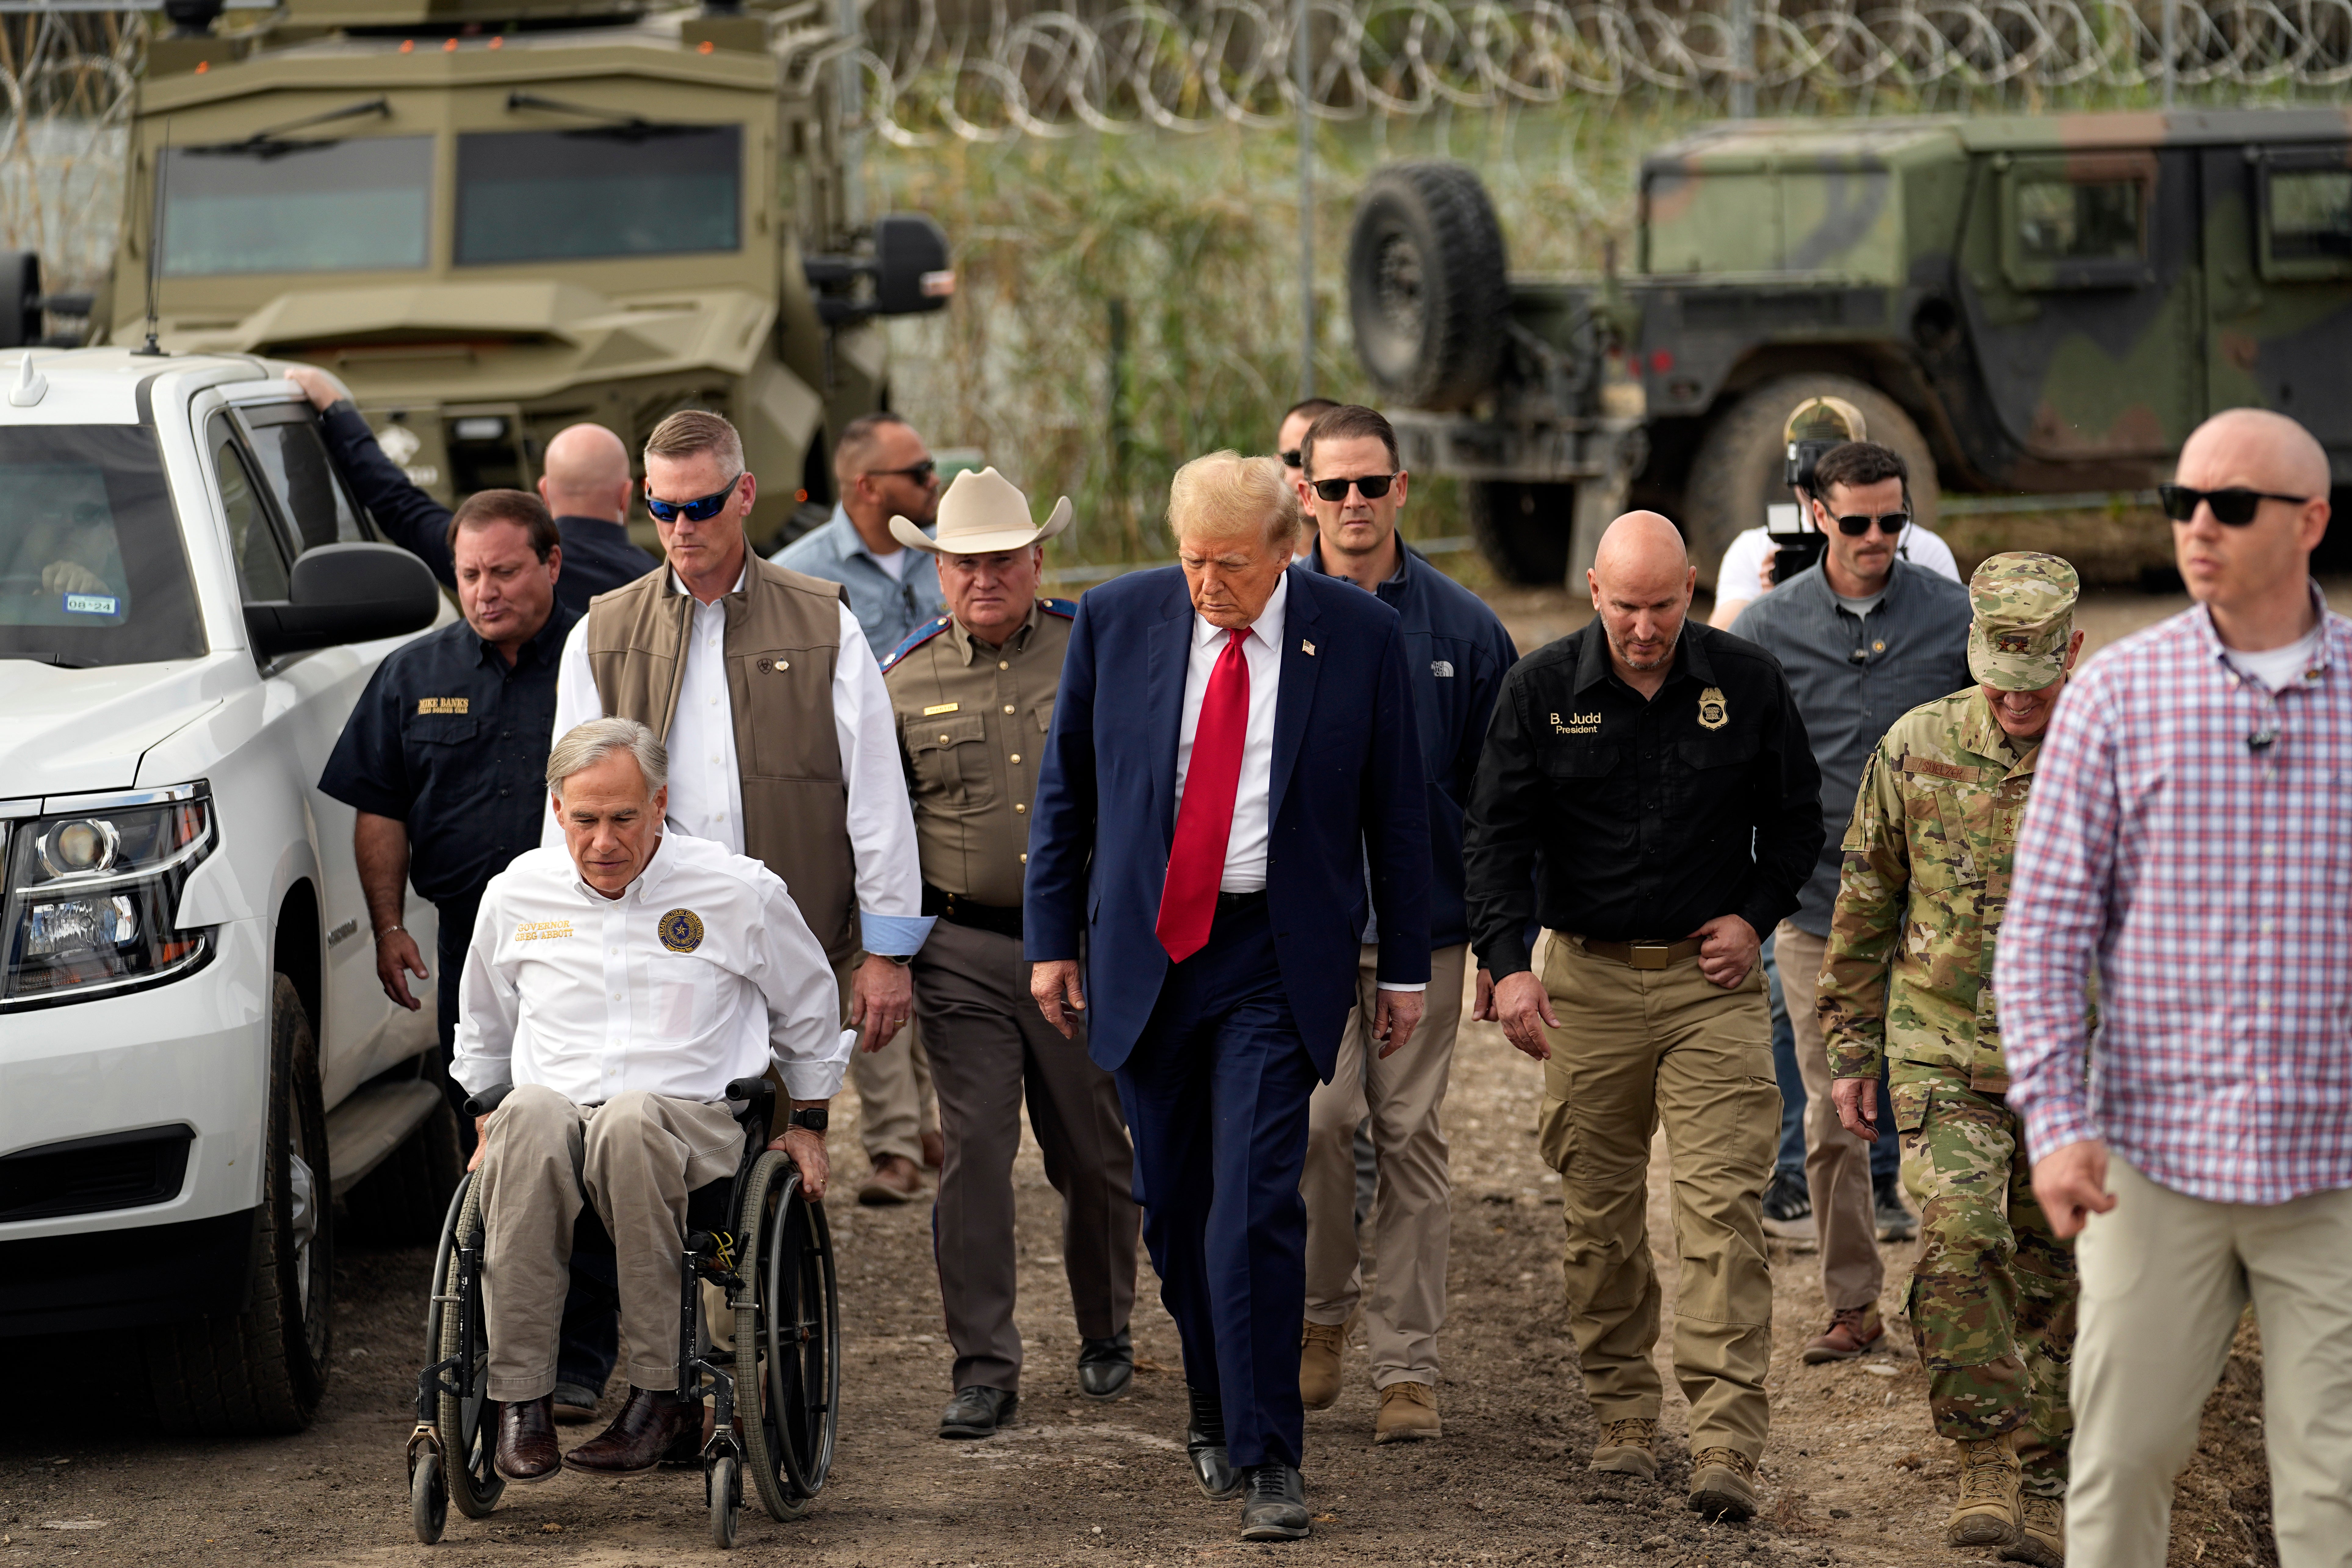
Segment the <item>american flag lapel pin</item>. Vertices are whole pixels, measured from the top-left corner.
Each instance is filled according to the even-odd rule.
[[[1302,639],[1301,647],[1302,652],[1307,656],[1312,657],[1316,654],[1316,647],[1312,642]]]

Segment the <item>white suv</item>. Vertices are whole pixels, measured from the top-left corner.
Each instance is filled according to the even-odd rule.
[[[382,542],[331,470],[308,405],[268,362],[247,357],[152,355],[109,348],[0,356],[0,1339],[114,1331],[144,1352],[160,1415],[180,1429],[283,1432],[310,1420],[326,1380],[334,1197],[447,1116],[431,1082],[434,1002],[414,1014],[392,1005],[377,983],[352,848],[352,812],[316,788],[325,761],[363,686],[388,651],[452,614],[422,562]]]

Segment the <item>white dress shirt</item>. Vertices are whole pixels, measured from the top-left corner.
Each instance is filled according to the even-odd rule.
[[[876,660],[854,615],[844,603],[832,692],[834,718],[842,764],[864,949],[870,952],[904,956],[919,950],[933,921],[922,915],[918,843],[898,751],[895,714]],[[665,742],[669,753],[668,820],[680,831],[741,853],[744,846],[740,769],[723,650],[724,604],[693,605],[677,701]],[[586,616],[567,637],[559,670],[554,739],[587,720],[604,716],[586,653]],[[542,846],[562,847],[562,829],[551,808],[543,825]],[[672,572],[674,591],[688,592]]]
[[[730,1080],[763,1074],[772,1060],[793,1099],[824,1100],[838,1091],[856,1037],[838,1028],[839,1002],[829,962],[780,879],[761,863],[690,836],[664,833],[646,868],[618,899],[607,899],[583,881],[566,849],[541,847],[520,855],[485,889],[463,973],[452,1075],[471,1093],[503,1083],[548,1086],[580,1105],[599,1104],[633,1089],[707,1103],[722,1099]]]
[[[1270,824],[1271,774],[1276,707],[1278,695],[1288,576],[1286,571],[1244,639],[1244,656],[1250,683],[1244,748],[1220,892],[1246,893],[1264,889]],[[1181,807],[1208,680],[1229,642],[1229,629],[1209,622],[1196,611],[1190,647],[1176,762],[1175,792],[1177,809]]]

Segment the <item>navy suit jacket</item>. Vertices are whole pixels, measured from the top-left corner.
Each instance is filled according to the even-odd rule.
[[[1266,888],[1280,972],[1295,1021],[1320,1077],[1328,1081],[1356,988],[1366,907],[1366,867],[1380,922],[1379,980],[1413,985],[1428,981],[1430,857],[1424,785],[1404,639],[1397,613],[1350,583],[1291,572],[1275,719]],[[1155,932],[1176,817],[1175,767],[1194,613],[1179,567],[1136,573],[1090,590],[1078,603],[1034,799],[1024,898],[1024,950],[1031,962],[1085,958],[1089,1055],[1108,1070],[1123,1065],[1148,1025],[1171,963]]]

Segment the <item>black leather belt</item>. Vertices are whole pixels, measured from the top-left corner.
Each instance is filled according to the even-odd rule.
[[[922,912],[958,925],[1018,939],[1024,933],[1022,908],[982,904],[927,883],[923,884]]]
[[[1264,904],[1268,897],[1265,889],[1238,893],[1219,892],[1217,900],[1215,916],[1222,918],[1247,911]]]

